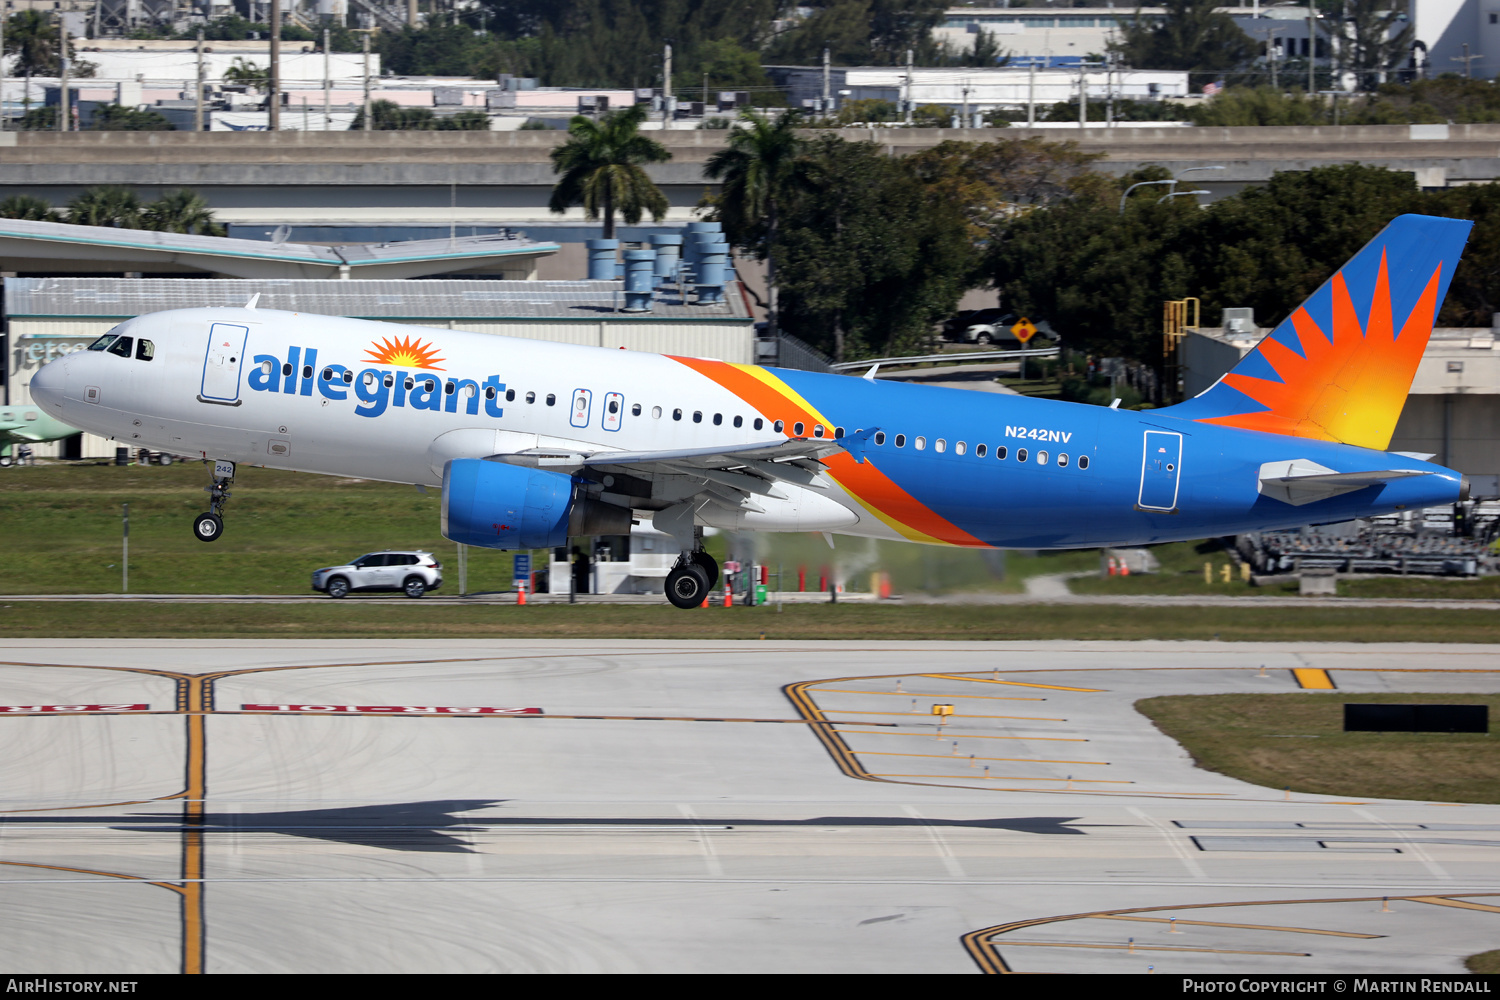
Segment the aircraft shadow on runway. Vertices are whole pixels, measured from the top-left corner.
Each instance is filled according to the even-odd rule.
[[[703,830],[816,827],[925,827],[983,829],[1043,835],[1085,835],[1077,817],[1011,817],[978,819],[920,818],[903,815],[879,816],[819,816],[800,819],[756,819],[665,817],[575,817],[519,816],[476,817],[469,814],[503,805],[506,800],[437,800],[431,801],[264,813],[207,813],[193,827],[207,834],[269,833],[400,851],[451,853],[475,853],[463,835],[490,829],[523,829],[532,827],[597,828],[616,827]],[[104,825],[125,832],[179,832],[188,827],[180,815],[147,815],[131,816],[3,817],[0,825],[33,823]]]

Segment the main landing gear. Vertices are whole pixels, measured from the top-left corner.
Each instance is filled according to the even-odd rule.
[[[228,489],[232,482],[235,471],[235,463],[221,460],[214,463],[213,476],[213,484],[203,489],[210,494],[210,511],[195,516],[193,523],[193,532],[195,537],[204,542],[216,541],[223,534],[223,505],[231,495]]]
[[[719,568],[716,562],[700,549],[691,553],[687,560],[681,559],[667,576],[665,590],[669,602],[679,609],[689,609],[701,606],[719,579]]]

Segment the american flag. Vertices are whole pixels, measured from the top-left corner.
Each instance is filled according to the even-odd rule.
[[[1207,97],[1211,97],[1215,95],[1224,88],[1224,80],[1219,80],[1204,85],[1202,93]]]

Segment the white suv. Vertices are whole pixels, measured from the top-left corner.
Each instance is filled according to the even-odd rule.
[[[312,574],[312,588],[326,593],[331,598],[341,598],[355,590],[403,591],[409,598],[420,598],[428,591],[436,591],[442,584],[441,566],[428,551],[383,551],[366,554],[345,565],[319,569]]]

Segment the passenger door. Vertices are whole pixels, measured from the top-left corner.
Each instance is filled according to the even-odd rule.
[[[199,401],[239,406],[240,375],[244,362],[244,349],[248,331],[247,327],[233,324],[213,323],[210,328],[207,341]]]
[[[1176,509],[1181,472],[1182,435],[1174,432],[1148,431],[1144,433],[1143,456],[1138,506],[1147,510],[1172,511]]]

